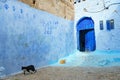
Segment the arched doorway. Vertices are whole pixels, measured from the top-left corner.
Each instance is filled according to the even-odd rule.
[[[92,18],[88,17],[84,17],[80,19],[77,24],[77,49],[80,51],[84,51],[82,52],[87,51],[94,51],[96,48],[95,34],[94,27],[94,20],[93,22]]]

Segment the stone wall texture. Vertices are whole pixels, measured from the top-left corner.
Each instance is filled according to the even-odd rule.
[[[66,19],[73,20],[74,18],[74,4],[73,6],[74,0],[19,0],[31,6],[32,7],[45,11],[47,11],[48,12],[56,15]]]

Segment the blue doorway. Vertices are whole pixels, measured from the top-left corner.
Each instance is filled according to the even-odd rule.
[[[80,19],[77,24],[77,48],[78,50],[83,52],[88,51],[95,51],[96,47],[95,35],[94,26],[94,20],[93,22],[92,18],[88,17],[84,17]]]

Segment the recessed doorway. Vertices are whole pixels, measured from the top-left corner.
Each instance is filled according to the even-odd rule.
[[[95,34],[94,27],[94,23],[92,19],[93,18],[87,17],[83,17],[85,18],[80,19],[77,24],[77,48],[78,50],[83,52],[88,51],[95,51],[96,47]]]

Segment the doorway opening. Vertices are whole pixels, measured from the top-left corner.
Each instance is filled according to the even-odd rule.
[[[78,23],[77,24],[77,48],[78,50],[83,52],[90,51],[95,51],[96,47],[95,34],[94,27],[94,23],[92,19],[93,18],[87,17],[83,17],[85,18],[80,19]]]

